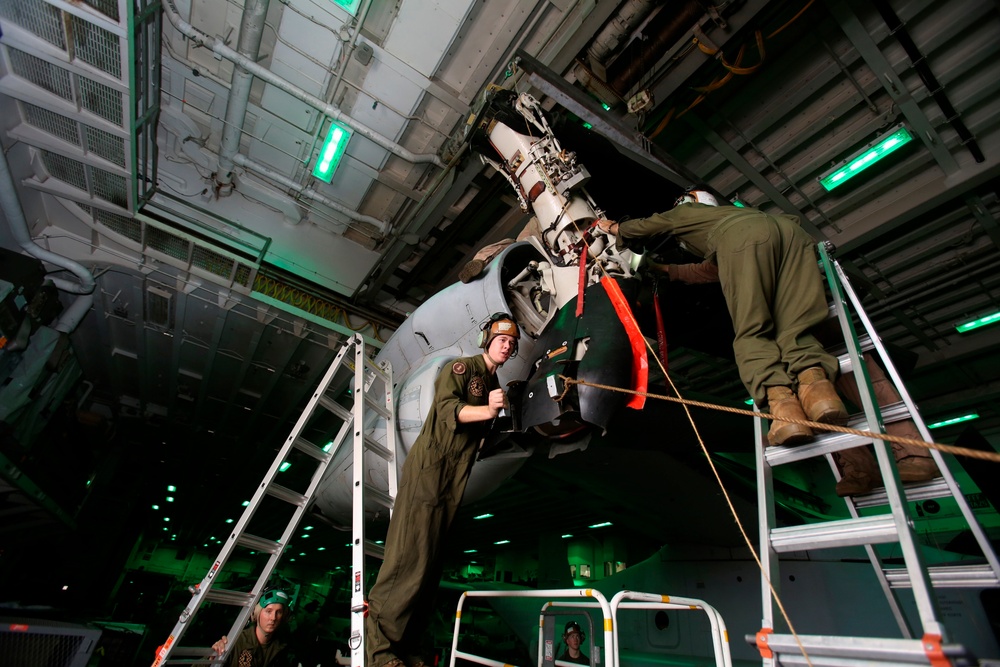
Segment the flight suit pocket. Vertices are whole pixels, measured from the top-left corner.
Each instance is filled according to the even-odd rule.
[[[424,462],[414,480],[413,499],[423,505],[433,507],[440,505],[442,495],[449,486],[454,467],[454,463],[451,457],[446,454],[440,455],[434,450],[434,455]]]
[[[771,222],[764,216],[755,216],[734,221],[724,232],[719,239],[718,246],[720,250],[724,248],[730,253],[740,253],[748,249],[752,249],[769,243],[773,232]]]

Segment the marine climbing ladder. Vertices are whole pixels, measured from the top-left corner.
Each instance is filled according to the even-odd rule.
[[[929,450],[942,476],[926,482],[901,484],[891,449],[886,441],[833,432],[819,435],[808,445],[767,447],[765,420],[758,418],[755,430],[757,460],[758,504],[762,574],[763,619],[761,632],[746,639],[759,647],[765,665],[805,664],[804,649],[812,665],[841,665],[857,659],[868,664],[920,664],[947,665],[964,653],[963,647],[950,643],[936,602],[935,588],[979,588],[1000,586],[1000,561],[939,451]],[[865,549],[900,630],[900,638],[844,637],[800,634],[801,647],[776,616],[776,604],[767,580],[780,592],[779,558],[781,554],[860,545]],[[847,425],[855,429],[885,434],[884,422],[912,419],[924,441],[931,441],[930,434],[840,264],[832,258],[828,244],[819,244],[819,254],[833,300],[833,307],[847,351],[840,357],[841,373],[854,372],[864,411]],[[772,474],[774,467],[825,455],[838,480],[840,476],[832,455],[837,451],[873,444],[883,484],[868,494],[844,498],[849,518],[794,526],[777,526]],[[983,555],[982,563],[926,567],[907,503],[947,497],[954,501]],[[878,406],[862,353],[868,351],[877,356],[902,400],[893,406]],[[915,633],[897,597],[899,589],[911,589],[920,626]],[[888,564],[876,545],[893,545],[903,561],[903,567]],[[859,338],[853,316],[862,324],[864,335]],[[776,633],[776,620],[785,634]]]
[[[200,583],[192,588],[192,597],[180,615],[165,643],[158,650],[153,666],[169,664],[210,664],[211,647],[181,645],[182,639],[205,601],[241,608],[237,618],[226,634],[232,639],[241,631],[312,503],[328,469],[335,461],[338,468],[345,460],[353,463],[352,618],[352,637],[363,637],[363,616],[364,552],[379,554],[381,548],[365,539],[364,512],[366,501],[391,510],[397,487],[395,412],[393,402],[392,370],[388,362],[377,364],[367,357],[364,338],[356,333],[343,346],[311,396],[309,401],[218,555]],[[226,590],[217,585],[244,574],[229,561],[238,548],[248,549],[250,554],[267,554],[266,562],[249,591]],[[277,539],[250,534],[248,528],[264,501],[269,501],[268,512],[274,511],[274,501],[283,506],[282,518],[291,509],[291,514]],[[294,490],[276,482],[292,455],[298,467],[309,461],[315,466],[303,490]],[[371,459],[366,453],[386,463],[388,492],[369,484]],[[325,440],[334,430],[337,434],[324,444],[313,443],[318,433]],[[351,408],[341,404],[344,395],[351,397]],[[376,439],[372,433],[384,434],[384,439]],[[356,648],[352,639],[352,653],[364,648]]]

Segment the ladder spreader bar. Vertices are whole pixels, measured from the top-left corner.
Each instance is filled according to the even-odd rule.
[[[893,542],[897,540],[897,531],[893,519],[889,514],[855,519],[848,519],[798,526],[771,529],[772,545],[776,552],[783,553],[793,551]]]

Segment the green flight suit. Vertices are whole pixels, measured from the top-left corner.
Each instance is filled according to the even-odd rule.
[[[766,404],[766,388],[770,386],[794,387],[797,374],[810,367],[821,366],[832,380],[839,369],[837,359],[826,352],[810,330],[828,316],[828,306],[815,252],[815,240],[800,228],[797,218],[787,215],[769,215],[755,209],[688,203],[648,218],[626,221],[619,223],[617,242],[619,249],[627,247],[632,240],[662,233],[673,233],[688,250],[716,264],[719,270],[719,278],[735,330],[734,353],[742,381],[758,406]]]
[[[457,359],[444,367],[436,380],[434,400],[417,439],[405,460],[385,544],[385,558],[368,598],[369,607],[366,625],[366,650],[369,667],[380,667],[395,658],[405,659],[419,650],[441,575],[441,555],[444,542],[462,498],[480,442],[492,426],[492,421],[458,423],[458,414],[462,407],[488,405],[489,392],[500,387],[496,375],[489,370],[483,355]]]
[[[260,645],[255,632],[256,624],[252,624],[239,633],[235,641],[227,647],[227,656],[224,663],[224,667],[291,667],[299,664],[286,641],[275,637],[266,645]]]

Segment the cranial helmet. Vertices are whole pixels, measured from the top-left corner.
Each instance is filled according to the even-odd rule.
[[[287,609],[290,605],[290,597],[285,591],[278,589],[272,589],[264,592],[261,597],[258,603],[259,607],[263,609],[264,608],[271,604],[283,604]]]
[[[564,639],[568,637],[571,633],[575,632],[581,635],[581,642],[585,640],[585,635],[582,630],[580,625],[575,621],[569,621],[565,626],[563,637]]]
[[[675,206],[687,203],[699,203],[714,206],[719,206],[718,200],[711,194],[704,190],[696,189],[692,189],[681,195],[675,202]]]
[[[511,356],[516,355],[518,346],[517,342],[520,337],[519,327],[512,317],[509,313],[497,312],[490,316],[482,325],[477,343],[479,347],[485,350],[489,348],[491,342],[499,335],[511,335],[515,340]]]

